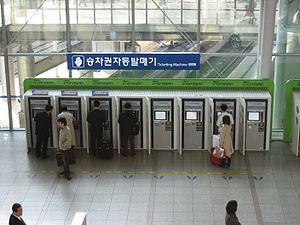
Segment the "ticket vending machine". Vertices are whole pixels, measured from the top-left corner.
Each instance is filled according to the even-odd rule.
[[[89,97],[88,100],[88,112],[92,111],[94,108],[94,103],[95,101],[99,101],[100,103],[100,107],[99,105],[100,111],[104,111],[107,120],[103,126],[103,140],[107,140],[111,143],[113,143],[113,134],[112,115],[112,100],[111,98]]]
[[[291,121],[292,126],[291,127],[292,137],[291,141],[290,146],[291,151],[297,156],[299,155],[300,147],[300,141],[299,143],[300,135],[300,92],[294,92],[293,95],[293,105],[292,112],[293,112]]]
[[[143,99],[141,98],[121,98],[119,99],[120,109],[120,113],[126,109],[124,107],[126,103],[130,103],[131,105],[131,111],[133,111],[137,117],[138,119],[138,123],[140,127],[140,131],[138,135],[135,136],[135,148],[138,149],[143,149],[144,147],[143,132]],[[122,143],[121,137],[120,135],[120,139]]]
[[[158,99],[151,99],[151,138],[151,145],[152,149],[156,150],[163,149],[173,149],[174,147],[174,99],[164,99],[160,98]]]
[[[267,126],[270,124],[267,124],[268,101],[267,99],[246,99],[246,117],[245,140],[245,147],[247,151],[250,150],[265,150],[266,148],[266,142]]]
[[[28,90],[24,95],[25,117],[26,115],[26,126],[27,144],[28,148],[35,148],[36,144],[36,133],[35,135],[36,124],[34,120],[34,118],[37,113],[45,111],[46,104],[47,105],[54,105],[54,102],[52,97],[48,95],[48,91],[44,91],[42,92],[46,95],[44,96],[40,94],[34,94],[38,91],[36,90]],[[54,146],[53,128],[52,126],[52,130],[48,144],[48,146],[53,148]],[[55,113],[52,113],[52,121],[54,120],[55,122]]]
[[[66,93],[62,91],[61,96],[57,97],[56,104],[57,102],[57,116],[60,112],[60,108],[63,106],[67,106],[67,111],[71,113],[75,118],[76,121],[74,125],[76,141],[76,146],[74,147],[82,148],[86,147],[86,141],[84,135],[85,131],[85,127],[83,125],[83,118],[85,118],[83,115],[83,111],[85,111],[84,102],[85,104],[83,97],[78,96],[77,91],[66,91]],[[75,96],[71,96],[71,94],[74,95]],[[73,94],[73,92],[77,92],[75,93]]]
[[[233,138],[232,144],[233,142],[233,146],[235,149],[235,140],[236,128],[235,130],[236,124],[236,99],[214,99],[214,127],[213,132],[214,134],[218,134],[218,128],[216,124],[217,122],[217,120],[221,113],[222,112],[221,107],[222,104],[226,104],[227,106],[227,111],[233,116],[234,124],[232,128],[232,140]]]
[[[195,150],[204,149],[204,133],[205,125],[204,127],[205,115],[205,111],[204,106],[205,108],[205,103],[204,99],[182,99],[182,149],[185,150]]]

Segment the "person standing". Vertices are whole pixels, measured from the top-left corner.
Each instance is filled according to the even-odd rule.
[[[41,146],[42,148],[42,158],[44,159],[49,158],[49,155],[47,155],[48,145],[48,141],[49,137],[52,132],[52,126],[51,113],[53,108],[54,107],[50,105],[46,105],[45,110],[45,111],[37,113],[34,118],[34,120],[36,124],[35,135],[36,133],[36,150],[35,148],[36,157],[40,157],[41,155]]]
[[[122,155],[127,156],[128,156],[128,140],[130,144],[130,155],[135,155],[135,149],[134,136],[132,133],[133,126],[137,124],[138,120],[137,116],[135,114],[131,109],[131,105],[130,103],[126,103],[124,106],[125,110],[121,112],[120,117],[119,115],[118,123],[120,124],[121,136]]]
[[[229,168],[231,164],[231,156],[234,152],[233,147],[231,135],[231,131],[232,127],[230,123],[230,117],[226,115],[224,116],[223,117],[223,124],[220,130],[220,139],[219,143],[221,149],[222,147],[224,150],[225,157],[222,161],[221,166],[224,167]]]
[[[76,138],[75,133],[74,124],[76,121],[76,120],[73,115],[72,113],[68,112],[67,108],[66,106],[62,106],[60,109],[61,113],[57,116],[57,119],[61,118],[65,118],[69,128],[71,132],[71,139],[72,147],[73,149],[76,145]]]
[[[9,225],[26,225],[26,224],[22,218],[21,216],[23,215],[23,210],[21,204],[17,203],[14,203],[12,207],[12,214],[10,216],[9,221]]]
[[[223,124],[223,118],[226,114],[226,116],[229,116],[230,120],[230,125],[233,126],[234,122],[232,114],[230,114],[227,110],[227,106],[226,104],[222,104],[221,107],[221,113],[218,118],[217,121],[217,123],[216,124],[219,130],[220,133],[220,129]]]
[[[241,225],[241,223],[239,221],[237,215],[236,217],[236,213],[238,205],[236,200],[232,200],[228,202],[226,206],[226,212],[225,221],[225,225]]]
[[[70,174],[69,161],[69,152],[71,149],[71,133],[70,129],[67,125],[67,122],[65,118],[59,118],[58,121],[58,128],[60,129],[59,136],[59,150],[62,152],[63,156],[64,172],[64,176],[67,180],[71,180]]]
[[[249,22],[250,24],[254,24],[254,21],[256,21],[255,14],[254,16],[254,11],[256,7],[256,3],[255,0],[250,0],[248,5],[249,11]]]
[[[100,111],[99,105],[100,107],[100,102],[98,101],[94,101],[94,107],[93,111],[89,112],[87,118],[87,122],[89,123],[90,127],[90,146],[92,154],[94,157],[96,154],[96,149],[99,149],[100,146],[102,141],[103,135],[103,125],[106,121],[107,119],[104,111]]]

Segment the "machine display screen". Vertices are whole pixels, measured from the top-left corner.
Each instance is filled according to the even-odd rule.
[[[248,120],[251,121],[259,121],[259,112],[248,112]]]
[[[165,115],[167,115],[165,111],[156,111],[154,117],[155,120],[166,120],[167,118],[167,116]]]
[[[197,111],[186,111],[186,118],[184,119],[189,120],[198,120],[198,115]]]

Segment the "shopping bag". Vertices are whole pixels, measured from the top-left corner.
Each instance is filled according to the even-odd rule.
[[[220,135],[213,135],[212,141],[213,143],[212,142],[212,147],[216,147],[219,146]]]
[[[213,152],[213,156],[220,159],[224,158],[225,154],[225,153],[224,149],[218,146],[216,147],[215,147]]]

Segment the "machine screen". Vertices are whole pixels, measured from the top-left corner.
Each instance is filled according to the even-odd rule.
[[[186,120],[198,120],[198,115],[197,111],[186,111]]]
[[[164,111],[156,111],[154,117],[155,120],[166,120],[167,119],[166,116],[166,112]]]
[[[259,112],[248,112],[248,120],[251,121],[259,121]]]

